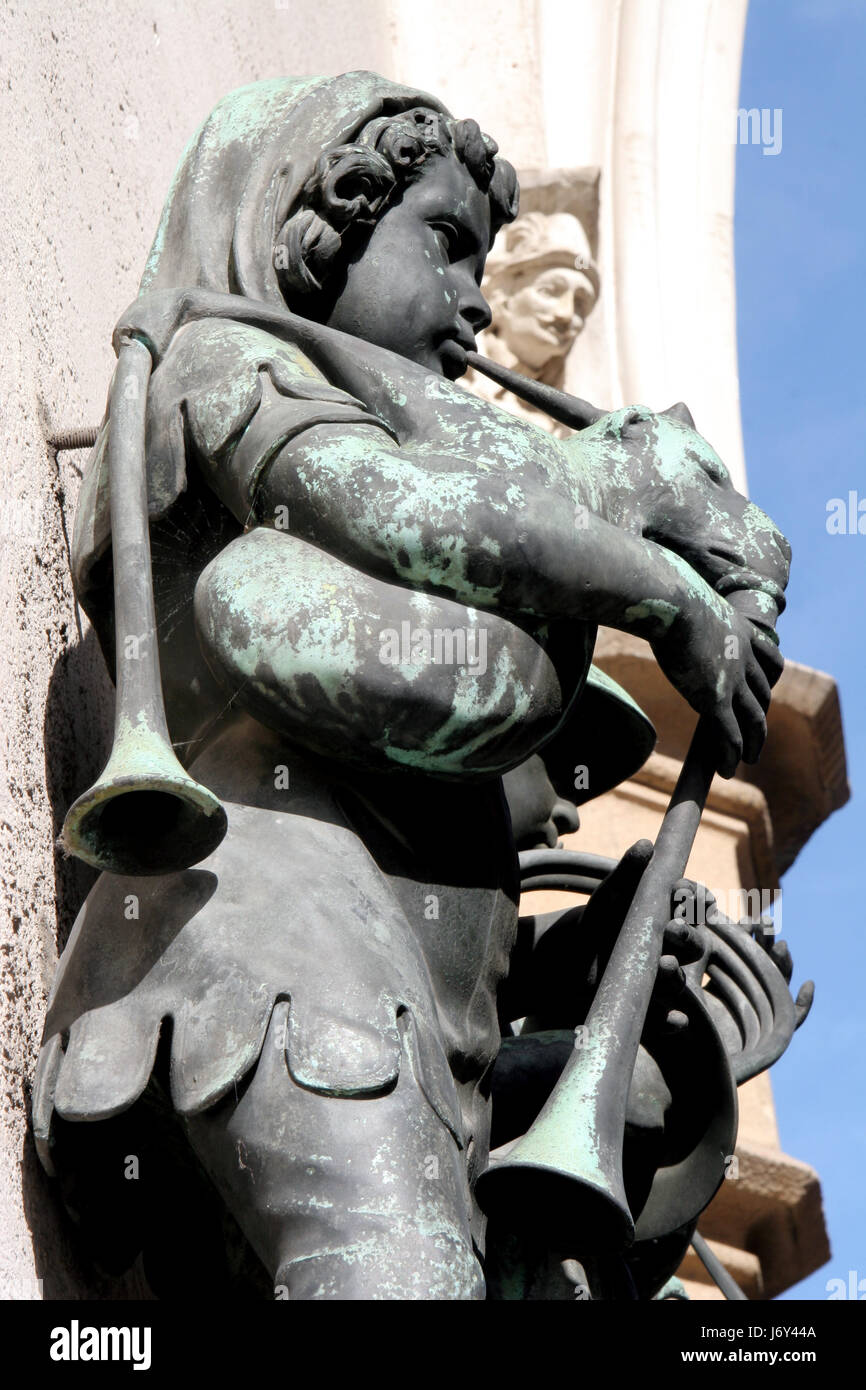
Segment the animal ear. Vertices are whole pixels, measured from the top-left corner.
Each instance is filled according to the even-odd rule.
[[[695,428],[695,423],[692,415],[688,407],[682,402],[677,402],[670,407],[660,412],[662,416],[669,417],[678,420],[693,429]]]

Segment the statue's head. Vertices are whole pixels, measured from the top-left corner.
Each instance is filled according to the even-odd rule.
[[[493,315],[493,329],[516,359],[534,370],[541,370],[553,360],[563,358],[575,341],[595,303],[600,282],[586,234],[579,220],[569,213],[531,212],[523,216],[505,230],[488,262],[485,289]]]
[[[480,288],[487,254],[500,227],[517,214],[517,180],[511,165],[496,157],[497,145],[471,120],[456,120],[428,107],[422,106],[369,121],[352,142],[322,152],[274,241],[274,264],[284,300],[292,310],[387,348],[453,378],[465,371],[463,349],[475,347],[475,334],[490,323],[490,310]]]
[[[486,256],[501,225],[517,216],[518,189],[515,172],[473,120],[455,120],[435,97],[362,70],[329,77],[269,79],[235,91],[220,102],[188,145],[174,179],[142,281],[141,293],[195,286],[279,305],[393,350],[439,372],[456,377],[464,368],[463,350],[490,317],[480,286]]]

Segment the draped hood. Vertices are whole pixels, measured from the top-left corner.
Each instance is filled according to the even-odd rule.
[[[258,82],[231,93],[219,103],[194,136],[183,155],[168,196],[140,286],[140,296],[171,288],[198,287],[282,306],[283,301],[272,262],[274,238],[322,153],[352,141],[370,120],[422,106],[448,117],[448,110],[429,94],[391,82],[371,72],[357,71],[334,77],[279,78]]]
[[[447,117],[449,111],[431,95],[363,70],[332,77],[275,78],[247,85],[223,98],[191,139],[179,162],[148,257],[136,301],[123,313],[113,336],[117,351],[123,331],[145,338],[162,373],[161,394],[172,396],[162,364],[177,331],[191,319],[209,314],[260,326],[285,341],[296,342],[315,330],[287,309],[273,264],[274,239],[323,153],[352,141],[370,120],[423,106]],[[110,548],[107,444],[109,421],[107,412],[92,452],[79,499],[72,548],[73,577],[79,601],[100,630],[110,623],[111,592],[100,563]],[[148,421],[148,494],[151,519],[165,514],[187,484],[180,423]],[[319,407],[344,396],[336,382],[309,388]],[[277,360],[271,371],[279,387],[281,367]]]

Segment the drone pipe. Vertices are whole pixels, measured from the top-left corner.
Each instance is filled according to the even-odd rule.
[[[129,875],[158,875],[186,868],[208,856],[222,840],[227,824],[224,808],[212,792],[189,776],[173,752],[166,719],[161,682],[150,549],[145,441],[147,392],[152,360],[148,347],[136,337],[123,338],[111,390],[108,436],[108,467],[114,588],[114,623],[116,662],[116,703],[114,740],[108,763],[96,783],[74,802],[65,819],[61,840],[63,848],[98,869]]]
[[[468,364],[476,370],[513,393],[537,409],[546,413],[558,422],[576,430],[581,430],[604,416],[607,412],[582,399],[570,395],[544,383],[533,380],[488,359],[474,351],[467,351],[465,355]]]

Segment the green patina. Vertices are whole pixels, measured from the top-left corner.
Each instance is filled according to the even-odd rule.
[[[494,663],[496,682],[491,693],[482,699],[479,694],[476,677],[469,671],[462,672],[453,685],[452,713],[434,734],[428,737],[423,748],[407,748],[389,739],[386,749],[388,757],[396,763],[414,768],[456,773],[472,765],[472,756],[499,736],[508,732],[525,718],[531,703],[532,693],[523,686],[507,652],[498,653]],[[499,702],[505,699],[512,702],[512,709],[494,724],[489,721]],[[474,737],[467,736],[467,729],[483,722],[483,731]]]
[[[656,619],[665,630],[669,629],[679,615],[680,610],[673,604],[657,599],[647,599],[626,609],[624,615],[627,622],[634,623],[650,619]]]

